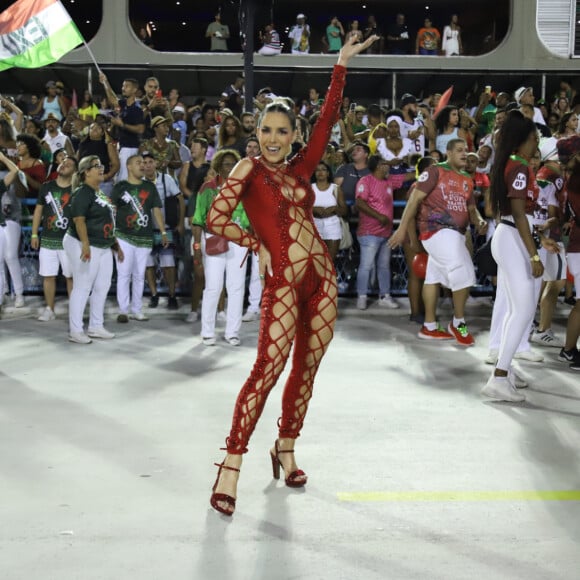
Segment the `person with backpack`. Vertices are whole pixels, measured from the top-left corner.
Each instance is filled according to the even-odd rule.
[[[185,202],[179,187],[174,178],[165,173],[160,173],[157,168],[157,161],[152,153],[144,151],[142,155],[144,162],[144,179],[155,184],[162,204],[162,208],[169,245],[164,248],[162,244],[161,231],[154,231],[154,247],[147,260],[146,279],[151,292],[151,297],[149,303],[149,308],[156,308],[159,303],[159,298],[155,276],[157,264],[162,268],[164,277],[168,288],[168,298],[167,309],[172,310],[178,310],[179,306],[175,295],[176,277],[175,249],[178,238],[183,239],[184,234]]]

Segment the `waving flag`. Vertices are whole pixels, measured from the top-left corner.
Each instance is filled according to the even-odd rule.
[[[39,68],[55,62],[84,41],[82,36],[68,13],[59,0],[18,0],[6,10],[0,14],[0,71],[13,67],[28,68]]]

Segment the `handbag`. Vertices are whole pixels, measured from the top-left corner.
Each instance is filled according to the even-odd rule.
[[[217,235],[213,235],[213,236],[205,238],[205,254],[211,256],[216,255],[220,255],[227,252],[229,248],[229,244],[227,239]]]
[[[353,244],[353,237],[350,228],[350,224],[345,218],[339,217],[341,224],[341,238],[339,246],[339,250],[346,250],[351,248]]]

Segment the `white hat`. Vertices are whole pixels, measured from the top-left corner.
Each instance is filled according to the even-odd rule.
[[[530,90],[534,90],[533,89],[532,87],[520,87],[515,91],[514,95],[515,99],[519,106],[522,97],[526,91]]]
[[[541,156],[541,161],[558,161],[558,155],[557,142],[558,140],[554,137],[550,137],[548,138],[543,138],[540,143],[539,147]]]
[[[172,110],[172,112],[174,112],[185,113],[185,109],[184,107],[180,105],[176,105]]]
[[[297,20],[300,19],[305,19],[306,17],[303,13],[299,13],[296,18]]]

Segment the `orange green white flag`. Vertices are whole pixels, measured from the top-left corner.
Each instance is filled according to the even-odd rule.
[[[59,0],[19,0],[0,14],[0,71],[13,67],[26,68],[39,68],[55,62],[79,45],[84,42],[83,38],[69,14]]]

